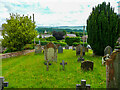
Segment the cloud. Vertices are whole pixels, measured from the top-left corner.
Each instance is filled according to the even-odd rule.
[[[35,16],[35,21],[37,25],[86,25],[86,21],[92,11],[92,7],[98,6],[97,5],[102,3],[104,0],[93,0],[92,1],[91,3],[91,0],[82,1],[84,0],[30,0],[32,1],[26,0],[2,0],[0,3],[0,23],[1,25],[4,21],[5,23],[5,18],[9,18],[9,13],[18,13],[22,15],[22,14],[31,16],[34,12]],[[117,2],[120,0],[105,0],[107,2],[109,2],[110,1],[112,6],[113,7],[115,8],[115,12],[119,11],[118,10],[117,6]]]

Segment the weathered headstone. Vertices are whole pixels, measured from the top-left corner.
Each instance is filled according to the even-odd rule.
[[[120,90],[120,49],[119,51],[113,52],[111,56],[110,55],[110,60],[109,58],[106,62],[106,87],[109,88],[118,88],[118,90]]]
[[[76,90],[90,90],[90,84],[86,84],[86,80],[81,80],[81,84],[76,84]]]
[[[107,46],[104,50],[104,56],[107,54],[111,55],[112,53],[112,48],[109,46]]]
[[[77,46],[76,47],[76,56],[80,55],[81,50],[82,46],[83,45],[79,45]],[[82,50],[82,52],[83,52],[83,51]]]
[[[49,65],[51,65],[51,62],[50,64],[48,59],[47,61],[48,62],[43,64],[47,65],[47,72],[49,69]]]
[[[65,49],[69,49],[69,46],[67,45],[66,44]]]
[[[58,53],[63,53],[63,48],[64,47],[60,46],[58,48]]]
[[[81,64],[81,69],[86,71],[89,70],[93,70],[93,64],[95,64],[91,61],[83,61]]]
[[[41,45],[37,44],[35,47],[35,54],[40,54],[42,51]]]
[[[62,63],[59,64],[63,66],[63,71],[64,69],[65,64],[66,64],[68,63],[63,61],[65,60],[62,60]]]
[[[8,82],[4,82],[4,77],[0,77],[0,90],[4,90],[4,87],[8,87]]]
[[[55,45],[51,42],[49,43],[46,45],[45,45],[44,49],[45,47],[44,52],[45,60],[56,61],[57,63],[57,50],[56,45]]]

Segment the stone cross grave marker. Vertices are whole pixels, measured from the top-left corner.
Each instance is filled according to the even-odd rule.
[[[107,46],[104,50],[104,56],[108,54],[111,55],[112,53],[112,48],[109,46]]]
[[[64,47],[60,46],[58,48],[58,53],[63,53],[63,48]]]
[[[69,46],[67,45],[66,44],[65,49],[69,49]]]
[[[44,48],[45,48],[44,51],[45,60],[56,61],[57,63],[57,50],[56,45],[51,42],[47,44]]]
[[[4,90],[4,87],[8,87],[8,82],[4,82],[4,77],[0,77],[0,90]]]
[[[63,61],[65,60],[62,60],[62,63],[59,64],[63,66],[63,71],[64,69],[65,64],[66,64],[68,63]]]
[[[41,45],[37,44],[35,47],[35,54],[40,54],[42,51]]]
[[[118,88],[118,90],[120,90],[120,49],[119,51],[113,52],[109,59],[106,61],[106,88]]]
[[[83,61],[81,64],[81,69],[86,71],[89,70],[93,70],[93,64],[95,64],[91,61]]]
[[[47,65],[47,72],[49,69],[49,65],[51,65],[51,62],[50,64],[48,59],[47,61],[48,62],[43,64]]]
[[[90,84],[86,84],[86,80],[81,80],[81,84],[76,84],[76,90],[90,90]]]

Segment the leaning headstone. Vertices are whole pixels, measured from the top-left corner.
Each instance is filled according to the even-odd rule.
[[[69,49],[69,46],[67,45],[66,44],[65,49]]]
[[[44,51],[45,60],[56,61],[57,63],[57,50],[56,45],[51,42],[47,44],[44,48],[45,48]]]
[[[104,50],[104,56],[108,54],[111,55],[112,53],[112,48],[109,46],[107,46]]]
[[[40,54],[42,51],[41,45],[37,44],[35,47],[35,54]]]
[[[86,84],[86,80],[81,80],[81,84],[76,84],[76,90],[90,90],[90,84]]]
[[[76,47],[76,56],[80,55],[81,50],[82,46],[83,45],[79,45],[77,46]]]
[[[58,53],[63,53],[63,48],[64,47],[60,46],[58,48]]]
[[[62,60],[62,63],[59,64],[63,66],[63,71],[64,69],[65,64],[66,64],[68,63],[63,61],[65,60]]]
[[[81,69],[86,71],[89,70],[93,70],[93,64],[95,64],[91,61],[83,61],[81,64]]]
[[[4,77],[0,77],[0,90],[4,90],[4,87],[8,87],[8,82],[4,82]]]
[[[106,87],[109,88],[118,88],[116,89],[120,90],[120,50],[118,51],[117,51],[113,53],[112,54],[110,57],[111,58],[107,60],[106,63]]]

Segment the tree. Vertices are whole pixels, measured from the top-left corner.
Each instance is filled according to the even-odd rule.
[[[57,40],[62,40],[64,35],[66,34],[63,32],[59,32],[53,31],[53,35],[56,39]]]
[[[117,39],[118,39],[118,35],[120,31],[120,28],[117,27],[120,27],[120,25],[118,23],[118,19],[119,19],[116,13],[114,13],[114,10],[111,6],[110,8],[110,4],[109,2],[106,6],[106,2],[102,2],[104,3],[100,4],[94,8],[93,8],[92,12],[87,20],[87,28],[88,38],[88,42],[91,46],[93,50],[93,52],[97,55],[104,55],[104,51],[105,47],[109,45],[110,46],[114,49],[114,45]]]
[[[6,46],[9,50],[14,51],[21,50],[26,44],[31,42],[37,35],[37,31],[35,31],[35,22],[32,21],[30,16],[30,18],[27,17],[29,16],[21,16],[18,14],[10,14],[10,19],[5,20],[8,22],[4,24],[2,24],[3,30],[3,34],[2,32],[3,38],[4,38],[2,42],[3,46]]]

